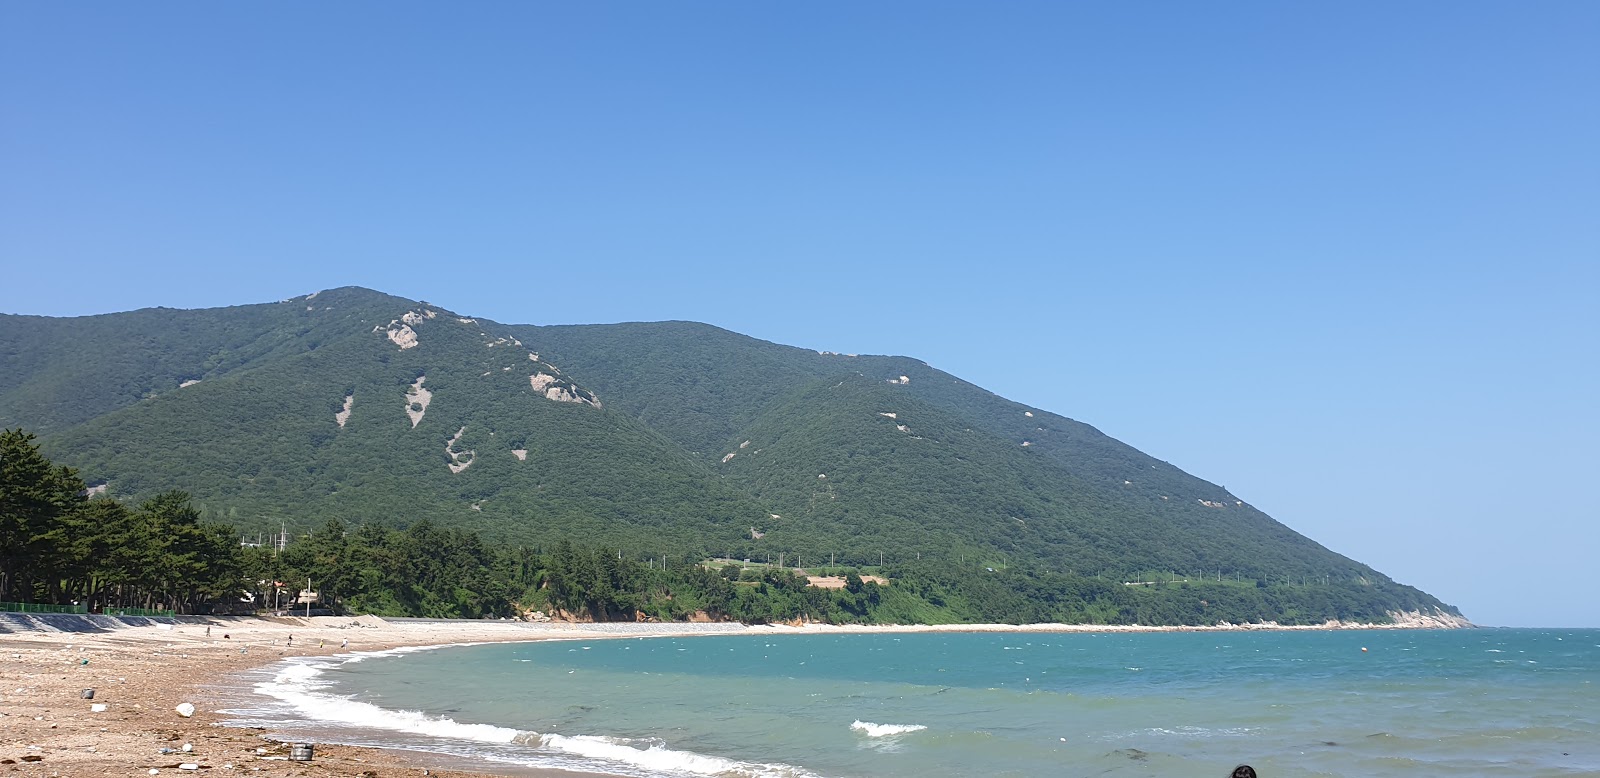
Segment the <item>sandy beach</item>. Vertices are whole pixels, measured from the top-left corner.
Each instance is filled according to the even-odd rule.
[[[482,774],[461,770],[461,763],[430,754],[317,743],[313,762],[288,761],[289,746],[265,739],[264,730],[220,726],[228,716],[216,712],[243,672],[291,657],[462,643],[692,634],[725,634],[757,629],[725,624],[640,625],[534,624],[511,622],[470,622],[386,621],[370,617],[184,619],[179,623],[69,631],[91,622],[80,617],[11,617],[0,633],[0,774],[34,776],[119,776],[202,772],[243,773],[262,777],[322,775],[379,776],[447,776]],[[503,774],[552,776],[575,775],[557,771],[518,770]],[[180,716],[175,707],[186,702],[196,706],[192,717]],[[95,689],[93,700],[83,698],[83,689]]]
[[[1120,632],[1278,628],[1274,625],[1175,628],[1063,625],[829,626],[747,626],[736,624],[595,624],[386,620],[370,617],[260,618],[188,618],[172,623],[129,626],[83,617],[36,617],[0,615],[0,775],[79,776],[181,775],[196,772],[242,773],[260,777],[342,775],[370,778],[397,776],[458,776],[492,774],[556,777],[578,774],[462,763],[434,754],[317,743],[313,762],[288,761],[289,745],[266,739],[266,730],[221,726],[228,716],[218,712],[244,672],[291,657],[462,643],[696,635],[991,631],[1024,632]],[[1445,624],[1404,619],[1397,627],[1437,627]],[[191,718],[180,715],[174,708],[187,701],[196,708]],[[1355,626],[1331,624],[1301,629],[1323,629]],[[94,689],[94,699],[83,699],[84,689]]]

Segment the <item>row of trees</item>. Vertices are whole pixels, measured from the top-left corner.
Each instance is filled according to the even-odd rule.
[[[736,583],[684,556],[671,560],[673,569],[622,559],[607,551],[561,543],[547,551],[493,545],[474,532],[442,528],[425,519],[400,530],[367,522],[352,528],[334,519],[282,550],[241,545],[232,526],[204,519],[187,494],[169,491],[132,507],[108,498],[91,498],[83,480],[70,468],[54,465],[38,450],[34,436],[17,429],[0,432],[0,601],[82,605],[93,611],[114,607],[137,607],[189,613],[236,610],[245,601],[265,608],[294,601],[308,581],[325,604],[342,611],[384,615],[471,618],[513,616],[521,609],[537,608],[595,620],[684,619],[700,611],[712,618],[774,619],[827,618],[833,613],[865,617],[855,591],[834,599],[806,586],[805,579],[786,571],[773,571],[764,580]]]
[[[158,495],[132,508],[110,499],[87,499],[85,484],[71,468],[55,466],[38,451],[31,435],[18,430],[0,431],[0,601],[86,604],[93,609],[118,606],[184,610],[240,590],[246,563],[230,526],[204,521],[185,493],[173,492]]]

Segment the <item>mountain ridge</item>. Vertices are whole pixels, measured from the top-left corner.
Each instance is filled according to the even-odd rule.
[[[1131,579],[1152,571],[1227,579],[1374,582],[1415,592],[1415,606],[1453,609],[1293,531],[1222,488],[1122,443],[1084,422],[1012,401],[907,356],[833,354],[768,342],[708,324],[684,321],[577,325],[506,324],[358,287],[342,287],[274,303],[207,309],[152,309],[65,319],[0,315],[0,426],[36,429],[51,457],[77,468],[113,495],[140,497],[167,488],[187,488],[213,513],[247,530],[335,518],[402,525],[425,517],[520,543],[603,537],[630,555],[687,549],[754,558],[780,553],[831,553],[853,559],[949,557]]]

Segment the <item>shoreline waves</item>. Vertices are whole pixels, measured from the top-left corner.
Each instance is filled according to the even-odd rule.
[[[1394,625],[1157,627],[1078,625],[751,626],[723,623],[542,623],[325,617],[300,618],[186,617],[171,623],[91,617],[0,614],[0,737],[0,765],[21,775],[125,776],[132,771],[183,774],[180,764],[269,778],[301,774],[302,764],[287,761],[287,744],[266,739],[267,726],[226,726],[249,716],[225,711],[251,707],[246,696],[267,677],[298,673],[311,677],[306,662],[337,663],[397,650],[408,651],[486,643],[716,635],[787,635],[915,633],[1110,633],[1433,628],[1452,626],[1417,614],[1401,614]],[[446,778],[485,774],[554,777],[580,774],[555,768],[531,768],[493,759],[474,760],[428,750],[337,744],[364,741],[357,732],[331,726],[307,731],[317,743],[315,764],[354,774],[435,776]],[[604,756],[616,747],[638,752],[636,745],[604,738],[551,736],[578,757]],[[173,709],[184,701],[200,709],[191,717],[182,717]],[[858,722],[870,737],[872,728],[898,726]],[[96,689],[93,701],[80,697],[81,689]],[[713,758],[676,751],[685,758]]]

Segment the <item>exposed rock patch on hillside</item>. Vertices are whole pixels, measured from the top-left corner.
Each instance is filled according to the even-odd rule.
[[[598,408],[602,405],[593,394],[560,377],[541,372],[537,372],[529,376],[530,386],[533,391],[552,401],[584,404]]]
[[[419,311],[406,311],[401,317],[390,321],[387,327],[380,326],[374,327],[373,332],[383,331],[387,338],[402,350],[413,348],[417,346],[419,342],[418,335],[414,327],[419,326],[426,320],[434,318],[437,314],[431,310]]]
[[[432,392],[422,386],[426,379],[426,375],[418,377],[407,392],[406,412],[411,420],[414,429],[424,417],[432,396]]]
[[[353,392],[345,397],[341,411],[335,413],[335,419],[337,424],[340,428],[344,428],[351,415],[353,404]]]
[[[459,473],[467,469],[475,460],[475,450],[457,450],[457,444],[467,429],[464,425],[448,440],[445,449],[446,453],[450,460],[448,466],[452,473]]]

